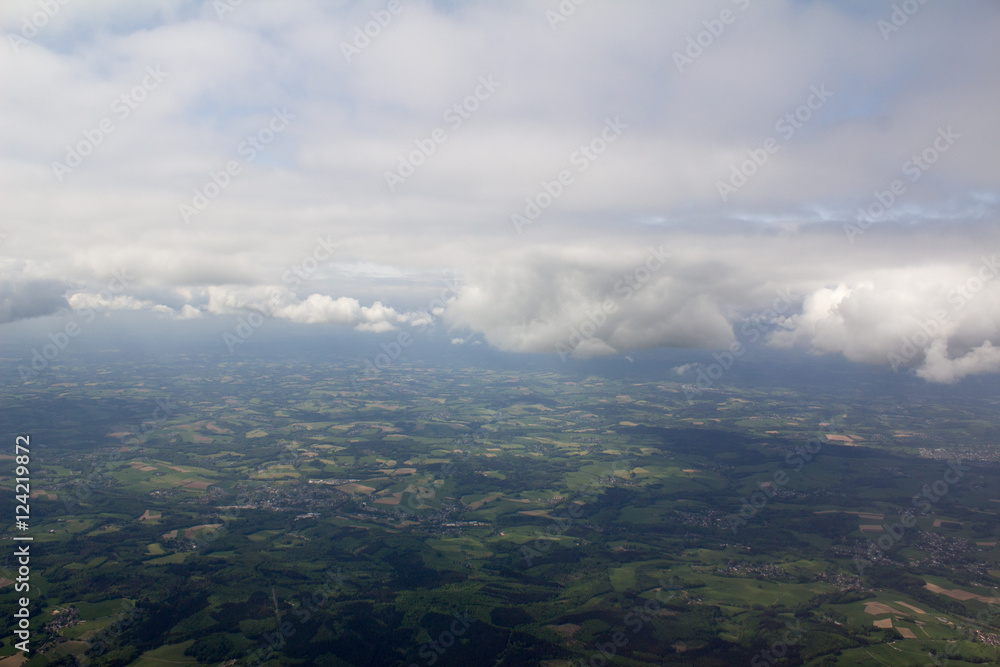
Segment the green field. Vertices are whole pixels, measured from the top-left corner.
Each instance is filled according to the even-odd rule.
[[[125,401],[116,390],[143,382],[134,368],[79,369],[88,378],[53,395],[41,384],[9,403],[24,422],[56,400],[64,417],[39,434],[50,446],[33,482],[47,492],[33,499],[33,596],[44,596],[45,611],[34,619],[43,660],[86,654],[94,664],[214,664],[247,660],[282,618],[296,634],[270,657],[285,664],[426,664],[428,645],[466,613],[472,624],[441,660],[447,664],[565,665],[570,659],[588,660],[620,631],[627,640],[612,664],[749,664],[797,624],[804,634],[788,651],[788,665],[926,664],[930,651],[956,647],[950,664],[1000,662],[988,638],[1000,634],[1000,602],[989,602],[1000,582],[1000,486],[992,466],[992,439],[970,437],[993,419],[989,402],[956,405],[908,404],[719,388],[711,398],[688,404],[676,383],[541,372],[405,366],[395,376],[350,382],[351,366],[252,362],[197,366],[177,377],[154,365],[141,371],[160,379],[144,399],[169,398],[177,408],[152,429],[121,431],[146,419],[147,403]],[[915,507],[913,495],[936,484],[959,453],[969,469],[901,533],[892,526]],[[823,438],[818,452],[801,457],[810,438],[822,433],[850,434],[851,446]],[[983,613],[978,639],[963,629]],[[12,654],[11,618],[1,652]],[[92,443],[76,448],[82,423]],[[922,416],[946,413],[947,428]],[[9,586],[0,600],[12,607],[16,596]]]

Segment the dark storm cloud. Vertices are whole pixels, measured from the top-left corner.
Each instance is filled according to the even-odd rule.
[[[54,281],[34,281],[0,284],[0,324],[12,322],[19,320],[44,316],[54,314],[61,310],[70,308],[64,295],[68,288],[65,284]]]

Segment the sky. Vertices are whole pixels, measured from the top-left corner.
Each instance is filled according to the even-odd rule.
[[[278,320],[310,335],[350,330],[390,346],[434,333],[453,344],[583,359],[663,348],[689,348],[736,355],[750,343],[888,368],[940,384],[1000,371],[1000,230],[998,219],[1000,122],[1000,4],[989,2],[537,1],[483,2],[245,0],[7,0],[0,7],[0,336],[27,336],[23,355],[5,360],[22,368],[48,344],[50,361],[77,338],[120,316],[151,330],[191,328],[235,354],[264,322]]]

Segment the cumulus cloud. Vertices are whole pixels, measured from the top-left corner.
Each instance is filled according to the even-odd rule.
[[[445,314],[445,321],[453,326],[469,328],[482,333],[487,342],[503,349],[527,352],[551,352],[589,357],[664,345],[683,347],[728,345],[733,330],[712,297],[699,293],[676,267],[670,267],[669,251],[651,247],[644,252],[576,247],[541,248],[525,256],[516,251],[467,275],[467,283]]]
[[[397,329],[400,324],[414,325],[427,322],[425,313],[401,313],[377,301],[369,306],[363,306],[356,298],[343,296],[336,298],[326,295],[315,293],[302,300],[298,299],[292,291],[284,287],[270,286],[243,287],[238,286],[215,286],[206,290],[208,298],[207,311],[214,314],[229,314],[256,311],[266,316],[304,324],[317,324],[322,323],[353,327],[360,331],[380,333]]]
[[[112,295],[108,293],[97,293],[79,292],[68,297],[69,305],[76,310],[110,311],[117,310],[136,310],[151,309],[156,305],[151,302],[139,300],[130,295]]]
[[[978,266],[940,265],[880,271],[876,281],[818,289],[804,298],[801,313],[781,319],[780,328],[769,338],[772,344],[780,347],[800,343],[820,353],[841,353],[850,360],[874,364],[888,364],[894,369],[913,368],[918,376],[934,382],[952,382],[966,375],[996,372],[997,352],[991,341],[1000,339],[1000,282],[996,282],[998,265],[994,256],[983,258]]]
[[[67,285],[53,281],[30,281],[28,282],[15,282],[8,284],[0,284],[0,324],[12,322],[23,319],[38,317],[52,314],[70,306],[64,295]]]
[[[408,318],[377,301],[370,306],[361,306],[358,300],[350,297],[341,297],[334,299],[328,295],[312,294],[306,299],[298,303],[275,309],[273,315],[279,318],[300,323],[329,323],[353,326],[359,330],[379,333],[396,329],[398,324],[406,322]]]
[[[1000,370],[1000,348],[994,347],[991,341],[986,341],[980,346],[959,357],[949,358],[946,341],[939,339],[933,342],[926,351],[924,363],[917,371],[918,375],[928,380],[936,382],[951,383],[965,376],[988,373],[994,373]]]

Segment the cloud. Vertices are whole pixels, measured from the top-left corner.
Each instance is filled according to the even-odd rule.
[[[66,292],[66,285],[55,281],[31,281],[29,282],[15,282],[7,284],[0,284],[0,325],[24,319],[39,317],[50,315],[70,306],[63,294]]]
[[[930,2],[888,37],[877,28],[892,8],[875,3],[586,2],[554,30],[538,3],[443,3],[414,0],[349,61],[341,49],[372,16],[366,3],[243,3],[220,19],[210,1],[136,3],[107,0],[67,6],[16,49],[3,50],[0,65],[11,93],[0,98],[0,178],[4,183],[0,256],[0,324],[66,307],[128,310],[181,320],[242,313],[260,304],[270,316],[304,324],[335,324],[372,332],[442,323],[451,338],[481,340],[502,350],[592,356],[659,346],[722,348],[740,339],[743,322],[770,309],[780,289],[795,296],[790,311],[769,315],[771,342],[872,364],[900,365],[936,382],[990,368],[997,318],[993,282],[958,306],[949,290],[971,277],[983,249],[1000,248],[1000,193],[994,148],[1000,141],[999,5]],[[675,59],[724,8],[736,17],[683,69]],[[19,34],[39,5],[28,0],[0,4],[3,33]],[[82,285],[102,285],[122,267],[136,280],[107,300]],[[455,107],[472,96],[483,76],[501,83],[454,122]],[[455,300],[434,302],[442,275],[460,276]],[[402,159],[419,163],[393,193],[385,183]],[[73,152],[88,154],[60,182],[52,168]],[[671,256],[643,278],[648,249],[664,246]],[[157,86],[133,98],[149,67],[168,73]],[[861,236],[844,230],[891,198]],[[510,218],[533,204],[540,210],[518,235]],[[948,316],[925,341],[912,338],[941,309]],[[295,116],[280,134],[267,129],[275,108]],[[609,117],[627,126],[613,143],[600,137]],[[723,201],[718,189],[742,170],[747,179]],[[206,204],[186,223],[178,211],[199,196]],[[832,93],[819,105],[807,106],[817,88]],[[943,130],[954,142],[930,152]]]
[[[394,330],[403,324],[418,324],[426,321],[423,313],[401,313],[377,301],[369,306],[364,306],[356,299],[344,296],[336,298],[315,293],[300,301],[288,288],[275,286],[216,286],[206,289],[208,300],[205,311],[215,314],[229,314],[256,311],[270,317],[302,324],[329,324],[353,327],[360,331],[379,333]]]
[[[153,308],[154,304],[149,301],[142,301],[130,295],[116,295],[96,293],[79,292],[68,297],[69,305],[76,310],[93,310],[100,311],[123,310],[140,310]]]
[[[802,344],[819,353],[840,353],[852,361],[874,364],[888,364],[897,370],[901,367],[914,369],[917,375],[933,382],[952,382],[967,375],[995,372],[999,368],[992,340],[1000,340],[1000,281],[995,281],[999,267],[994,256],[981,258],[979,265],[954,264],[883,270],[875,281],[818,289],[804,298],[801,313],[783,319],[769,341],[778,347]]]
[[[328,295],[312,294],[306,299],[298,303],[274,309],[273,316],[299,323],[328,323],[353,326],[359,330],[380,333],[396,329],[398,324],[405,323],[409,318],[376,301],[370,306],[361,306],[357,299],[346,297],[334,299]]]
[[[642,253],[622,248],[617,254],[609,247],[599,249],[578,246],[560,248],[554,247],[523,254],[513,251],[510,255],[468,274],[466,285],[444,315],[446,323],[480,332],[488,342],[502,349],[524,352],[572,353],[582,358],[665,345],[680,347],[723,346],[732,341],[732,329],[715,300],[686,283],[681,271],[669,269],[667,251],[651,248]]]
[[[952,383],[965,376],[988,373],[994,373],[1000,370],[1000,348],[994,347],[990,341],[986,341],[980,346],[957,358],[949,358],[946,341],[938,338],[927,349],[923,366],[916,371],[917,375],[933,382]]]

